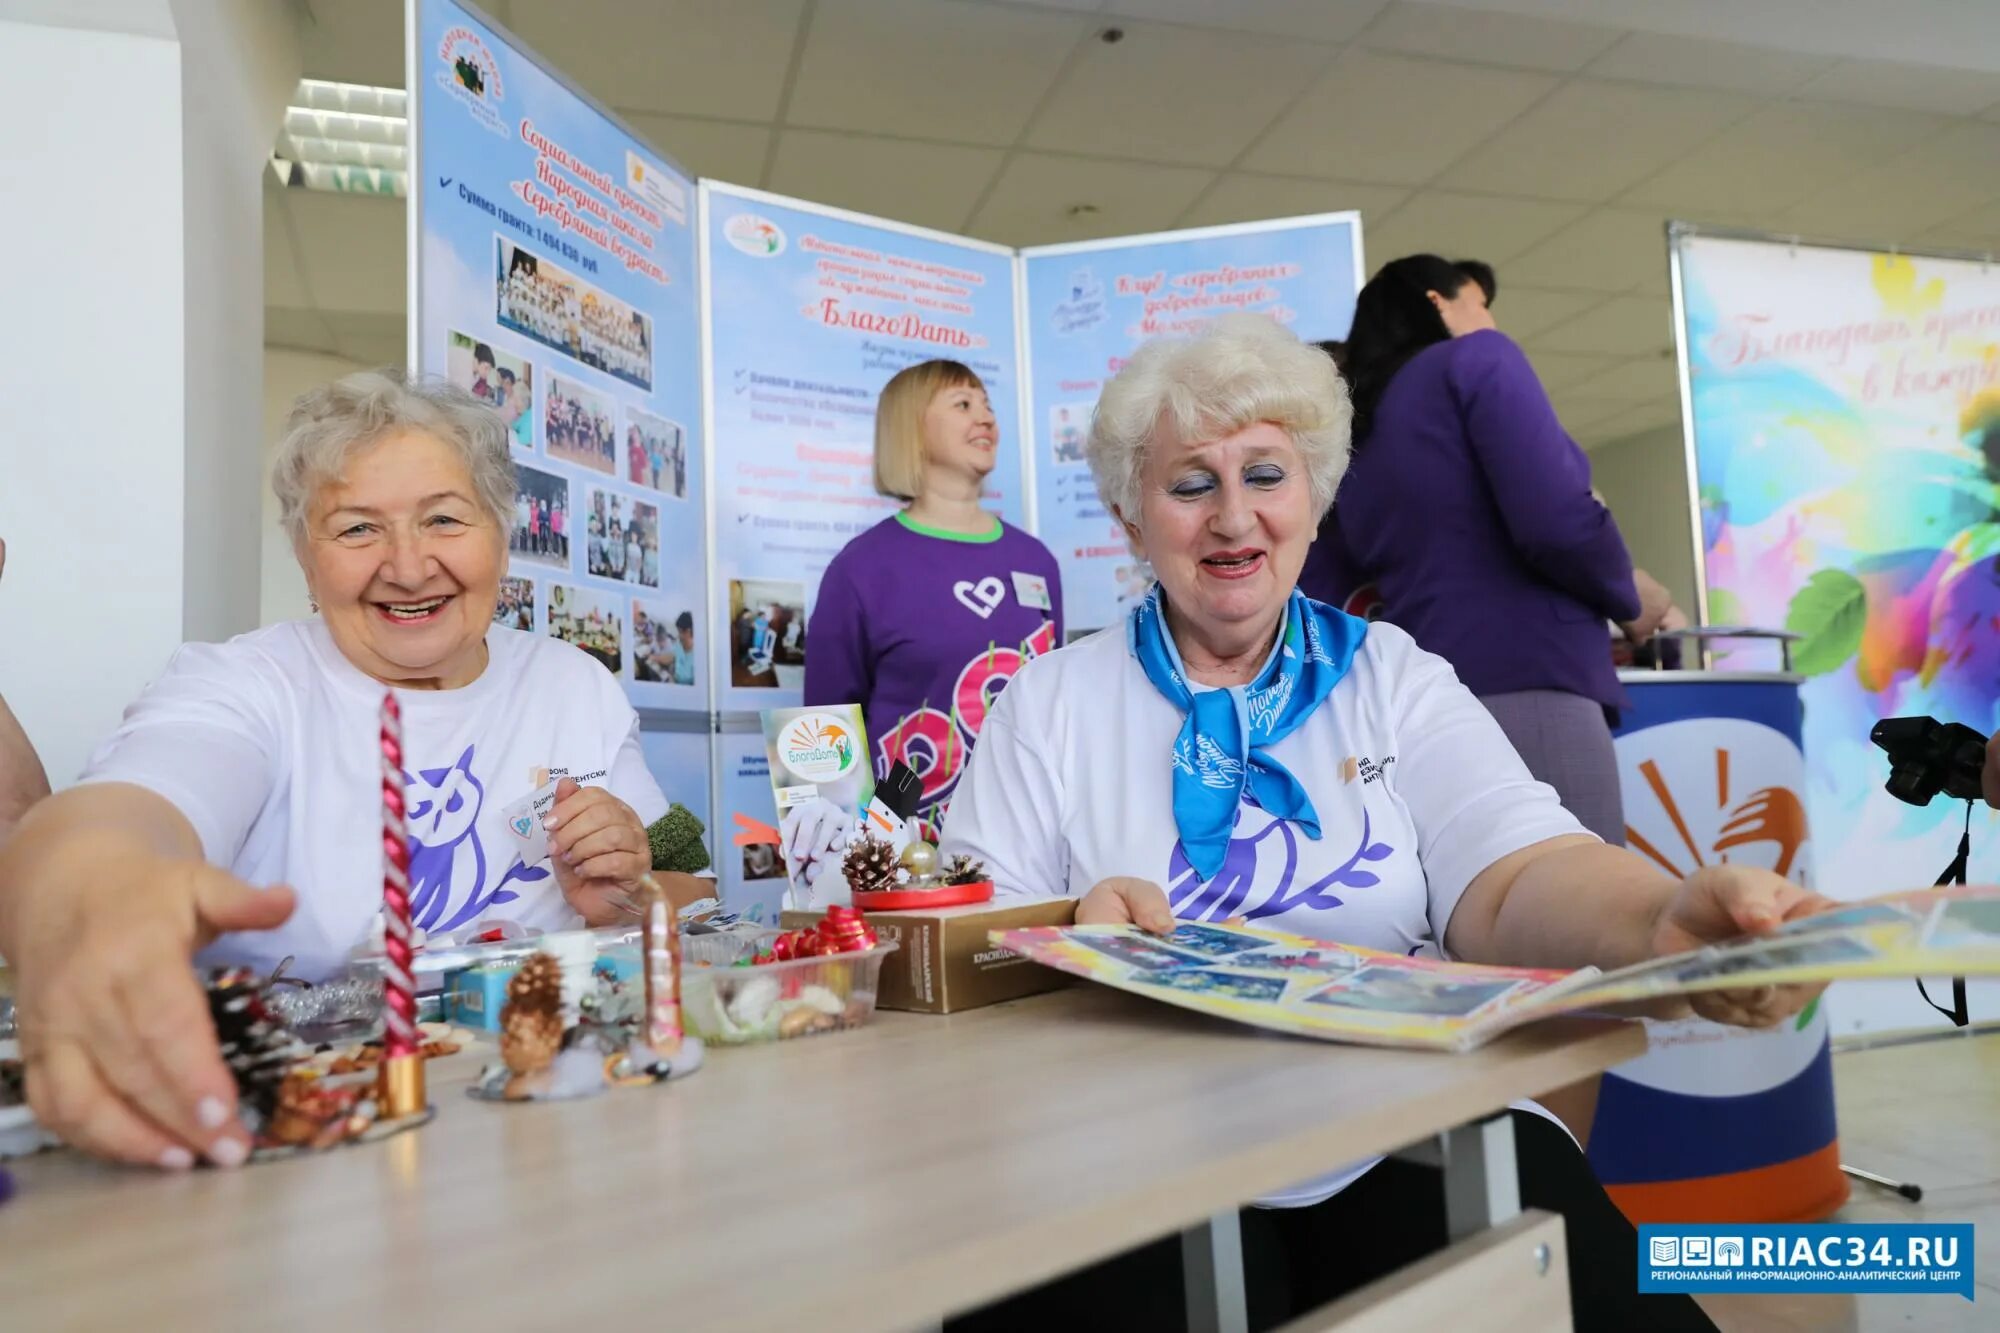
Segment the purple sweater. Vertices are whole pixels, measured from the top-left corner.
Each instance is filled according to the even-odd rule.
[[[1429,346],[1391,380],[1300,576],[1306,594],[1337,607],[1371,581],[1379,593],[1385,618],[1408,631],[1420,646],[1447,659],[1475,695],[1550,688],[1582,695],[1613,709],[1627,705],[1611,661],[1606,622],[1636,619],[1639,610],[1631,560],[1611,514],[1591,496],[1588,459],[1563,430],[1526,357],[1515,343],[1497,331],[1482,331]]]
[[[891,759],[904,759],[924,780],[923,812],[935,830],[991,705],[1022,663],[1061,644],[1063,624],[1059,571],[1054,557],[1037,538],[997,520],[993,534],[984,540],[922,529],[897,514],[855,537],[835,557],[822,578],[810,619],[803,702],[808,705],[861,703],[878,778],[886,775]],[[1032,581],[1038,579],[1048,604],[1041,608]]]

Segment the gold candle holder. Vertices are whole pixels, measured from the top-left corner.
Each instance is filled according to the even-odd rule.
[[[383,1119],[394,1120],[422,1114],[428,1107],[424,1059],[420,1054],[383,1059],[380,1067],[377,1092],[380,1114]]]

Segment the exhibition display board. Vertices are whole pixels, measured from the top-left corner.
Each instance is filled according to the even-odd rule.
[[[1882,717],[1927,715],[1989,734],[2000,720],[2000,578],[2000,272],[1984,261],[1840,247],[1675,226],[1671,237],[1704,623],[1781,626],[1804,635],[1791,654],[1804,683],[1803,751],[1812,758],[1803,794],[1824,892],[1849,899],[1930,880],[1952,859],[1967,811],[1944,796],[1919,809],[1885,793],[1888,765],[1869,733]],[[1938,1020],[1911,986],[1843,984],[1830,1002],[1835,1031],[1929,1025]],[[1972,815],[1971,880],[2000,877],[2000,829],[1983,808]],[[1776,666],[1775,648],[1731,647],[1717,662],[1733,669]],[[1993,987],[1973,1012],[1992,1013]]]
[[[411,365],[460,384],[494,405],[511,424],[520,481],[500,622],[575,643],[615,673],[643,719],[642,747],[665,792],[705,819],[726,902],[763,919],[775,912],[784,882],[758,713],[800,704],[819,576],[846,542],[898,509],[874,487],[875,400],[897,370],[934,357],[964,362],[986,383],[999,435],[985,506],[1046,542],[1059,563],[1071,636],[1112,623],[1150,578],[1099,501],[1081,450],[1098,390],[1143,340],[1188,332],[1232,310],[1269,314],[1311,341],[1345,337],[1362,277],[1360,216],[1338,213],[1022,251],[715,181],[696,182],[479,10],[455,0],[411,0]],[[1024,656],[999,645],[984,675],[984,698],[995,694]],[[976,710],[948,722],[966,747],[976,739]]]
[[[1013,250],[705,180],[701,185],[707,358],[705,383],[715,448],[712,579],[719,618],[713,657],[719,709],[724,715],[801,704],[806,626],[822,571],[851,537],[897,512],[898,503],[876,492],[873,453],[875,401],[887,380],[909,365],[941,357],[965,363],[986,383],[999,433],[996,468],[987,481],[985,505],[1016,526],[1028,526],[1021,442]]]
[[[708,626],[694,182],[495,25],[453,0],[419,0],[412,53],[411,364],[420,374],[441,375],[494,405],[510,423],[520,480],[500,621],[513,627],[569,640],[605,664],[641,709],[707,713],[711,704],[702,647]]]
[[[1100,501],[1082,450],[1099,392],[1142,342],[1158,336],[1186,336],[1221,314],[1242,311],[1270,314],[1310,342],[1345,339],[1363,277],[1360,215],[1349,212],[1027,249],[1021,255],[1029,394],[1026,416],[1033,439],[1036,531],[1061,564],[1070,639],[1113,623],[1145,594],[1152,580],[1147,566],[1130,552],[1121,526]]]

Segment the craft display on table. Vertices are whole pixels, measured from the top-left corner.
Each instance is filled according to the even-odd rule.
[[[920,839],[909,842],[898,855],[891,843],[863,831],[850,846],[841,865],[855,903],[872,910],[902,911],[965,905],[990,901],[995,890],[984,863],[963,855],[954,856],[948,865],[940,867],[937,847]]]
[[[506,1001],[500,1012],[500,1063],[487,1067],[467,1092],[478,1099],[494,1101],[562,1100],[593,1096],[612,1086],[638,1086],[679,1079],[697,1071],[704,1062],[704,1042],[682,1032],[677,914],[664,890],[649,874],[642,880],[639,988],[591,955],[559,957],[557,952],[537,952],[520,965],[506,983]],[[568,955],[573,942],[592,943],[588,933],[551,938]]]
[[[379,1095],[380,1079],[375,1063],[354,1063],[346,1073],[334,1072],[340,1065],[300,1041],[267,1004],[270,981],[245,968],[224,968],[209,973],[206,990],[219,1049],[237,1084],[239,1115],[253,1142],[252,1161],[266,1161],[350,1143],[375,1141],[429,1122],[435,1111],[425,1104],[406,1114],[393,1114]],[[409,1058],[420,1064],[425,1057],[414,1047]],[[437,1049],[456,1051],[458,1046],[443,1042]]]

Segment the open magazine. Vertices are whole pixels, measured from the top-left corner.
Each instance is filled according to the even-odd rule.
[[[1417,958],[1312,939],[1249,925],[1184,923],[1168,936],[1154,936],[1131,926],[1039,927],[990,932],[993,943],[1045,965],[1150,998],[1272,1030],[1336,1041],[1400,1047],[1469,1050],[1514,1027],[1555,1015],[1698,991],[1856,978],[2000,974],[2000,888],[1932,890],[1873,899],[1786,924],[1772,932],[1607,972],[1522,969]]]

